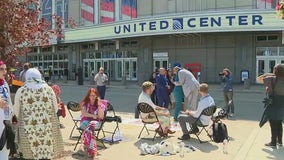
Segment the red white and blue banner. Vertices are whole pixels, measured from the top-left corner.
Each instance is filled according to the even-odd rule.
[[[81,0],[81,9],[82,21],[83,25],[89,25],[94,24],[94,0]]]
[[[122,0],[122,19],[125,20],[135,18],[137,18],[137,0]]]
[[[100,12],[100,21],[101,23],[114,22],[114,0],[101,0],[100,7],[101,5]]]

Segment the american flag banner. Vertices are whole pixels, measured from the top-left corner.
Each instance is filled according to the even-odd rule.
[[[260,9],[271,9],[272,5],[272,0],[257,0],[257,8]]]
[[[101,5],[101,10],[100,8],[101,13],[100,15],[101,23],[114,22],[114,0],[101,0],[100,7]]]
[[[94,0],[81,0],[81,11],[82,21],[83,25],[89,25],[94,24]]]
[[[137,18],[137,0],[122,0],[122,19],[124,20],[128,19]]]

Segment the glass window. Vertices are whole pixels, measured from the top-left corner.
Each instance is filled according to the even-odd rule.
[[[284,47],[279,47],[279,55],[284,56]]]
[[[95,53],[95,58],[99,59],[100,58],[102,57],[100,51],[99,53]]]

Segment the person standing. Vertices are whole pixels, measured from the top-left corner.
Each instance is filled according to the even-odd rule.
[[[168,92],[169,86],[170,88],[166,75],[167,72],[166,72],[165,68],[161,68],[159,69],[159,73],[156,77],[156,86],[155,91],[158,103],[157,102],[158,106],[161,106],[165,108],[168,108],[170,102],[170,98]]]
[[[268,76],[264,76],[262,77],[264,84],[266,87],[266,91],[268,95],[268,96],[272,98],[272,102],[271,106],[268,106],[266,114],[268,118],[270,124],[271,132],[271,140],[270,142],[265,144],[265,146],[274,147],[278,144],[279,146],[283,146],[282,135],[283,137],[283,128],[282,124],[284,113],[284,64],[276,64],[274,68],[273,74],[268,74]]]
[[[95,75],[94,80],[96,82],[97,88],[98,91],[101,99],[104,99],[106,90],[106,85],[108,81],[108,76],[104,73],[104,69],[105,68],[101,67],[99,68],[99,72]]]
[[[232,86],[233,79],[231,71],[227,68],[224,68],[222,74],[219,75],[221,75],[221,79],[224,84],[223,89],[224,97],[226,108],[226,110],[229,116],[232,117],[233,117],[234,113],[234,109],[233,96],[233,84]]]
[[[178,74],[176,74],[178,73],[174,74],[174,82],[173,80],[174,85],[175,85],[173,90],[175,102],[174,115],[174,121],[176,122],[178,121],[178,117],[182,107],[184,98],[184,94],[183,92],[182,85],[179,81]],[[178,64],[174,64],[174,67],[179,66],[177,67],[181,67],[181,65],[177,63]]]
[[[23,70],[20,72],[19,77],[20,75],[20,80],[24,82],[25,82],[26,78],[25,77],[26,71],[31,67],[30,63],[25,63],[23,67]]]
[[[14,112],[18,119],[16,134],[17,139],[18,143],[18,152],[22,154],[22,158],[27,159],[51,159],[64,151],[62,135],[59,126],[59,121],[56,114],[58,107],[56,96],[51,87],[43,80],[40,72],[35,68],[29,68],[26,73],[26,81],[24,86],[20,87],[16,93],[15,98],[14,108]]]
[[[194,111],[196,108],[198,96],[199,88],[200,84],[199,83],[191,72],[183,68],[181,68],[181,64],[179,63],[178,62],[175,66],[173,70],[175,75],[176,73],[178,77],[178,78],[177,82],[182,85],[182,87],[185,99],[185,104],[189,105],[189,109]]]
[[[10,149],[7,148],[9,144],[8,144],[6,140],[4,141],[2,141],[2,134],[6,133],[7,134],[6,130],[7,122],[11,121],[12,109],[12,104],[10,96],[10,92],[8,84],[5,79],[5,77],[7,73],[7,69],[6,64],[2,61],[0,61],[0,96],[1,94],[0,101],[0,131],[1,143],[5,143],[4,144],[0,144],[0,146],[3,146],[0,149],[0,159],[3,160],[8,160],[9,156]],[[4,139],[8,138],[5,135]]]

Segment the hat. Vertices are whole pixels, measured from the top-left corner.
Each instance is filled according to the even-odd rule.
[[[173,67],[181,67],[182,66],[180,62],[175,62],[173,65]]]

